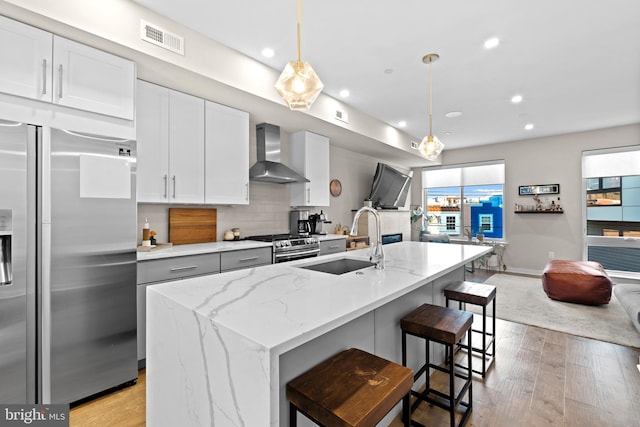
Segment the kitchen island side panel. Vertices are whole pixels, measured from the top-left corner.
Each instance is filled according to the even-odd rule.
[[[159,294],[150,286],[147,290],[147,305],[154,308],[147,311],[147,407],[146,418],[148,426],[171,427],[180,425],[199,426],[254,426],[265,425],[264,414],[269,413],[271,391],[269,387],[270,365],[269,352],[259,345],[227,329],[215,325],[213,321]]]

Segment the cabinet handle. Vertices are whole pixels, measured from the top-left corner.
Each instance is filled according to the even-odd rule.
[[[63,95],[63,66],[61,63],[59,66],[59,94],[58,92],[59,99],[62,99]]]
[[[260,258],[256,256],[255,257],[251,257],[239,259],[239,262],[244,262],[257,260]]]
[[[245,200],[249,201],[249,183],[246,183],[245,185],[246,189],[246,193]]]
[[[168,189],[168,176],[169,175],[165,174],[163,179],[164,181],[164,193],[163,198],[167,199]]]
[[[307,188],[307,202],[310,203],[310,188]]]
[[[173,192],[172,196],[175,200],[176,196],[176,178],[175,174],[172,178],[173,186]]]
[[[47,91],[46,85],[47,81],[47,60],[43,58],[42,65],[42,86],[43,84],[42,93],[44,95],[46,95]]]
[[[330,248],[328,249],[336,249],[340,247],[341,246],[336,245],[332,245],[328,247]]]
[[[170,268],[170,272],[174,272],[179,271],[189,270],[198,268],[198,265],[189,265],[191,266],[176,267]]]

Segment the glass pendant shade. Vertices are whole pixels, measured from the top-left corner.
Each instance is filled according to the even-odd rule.
[[[291,110],[308,110],[321,92],[324,86],[315,72],[309,63],[305,61],[289,61],[275,85],[275,89],[287,104]]]
[[[429,64],[429,135],[424,138],[419,145],[418,149],[428,160],[432,161],[436,160],[444,148],[444,144],[439,139],[433,135],[432,128],[432,112],[433,108],[432,91],[432,64],[439,59],[439,55],[434,53],[425,55],[422,59],[423,63]]]
[[[432,161],[437,159],[437,158],[444,148],[444,144],[436,137],[432,135],[428,135],[421,142],[418,148],[419,150],[427,159]]]

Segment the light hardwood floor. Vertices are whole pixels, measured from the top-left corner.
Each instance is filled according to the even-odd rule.
[[[640,426],[640,373],[636,367],[639,362],[640,350],[497,319],[496,359],[484,379],[477,375],[473,376],[473,410],[466,426],[502,427],[575,426]],[[70,426],[128,427],[145,425],[145,370],[140,370],[137,384],[71,408]],[[447,411],[423,403],[413,416],[428,426],[449,426]],[[432,375],[432,382],[446,391],[447,383],[442,373]],[[402,426],[399,420],[394,420],[392,427]]]

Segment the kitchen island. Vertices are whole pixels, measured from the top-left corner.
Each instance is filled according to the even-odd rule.
[[[399,318],[423,303],[444,304],[443,288],[448,281],[464,279],[464,265],[490,251],[489,247],[436,243],[402,242],[384,246],[387,267],[382,271],[371,267],[339,275],[309,270],[300,267],[339,258],[368,259],[368,249],[208,276],[192,278],[148,287],[147,294],[147,422],[149,426],[284,426],[288,424],[287,404],[284,392],[285,383],[312,366],[343,349],[357,347],[397,362],[401,359]],[[415,369],[424,353],[423,343],[409,341],[409,365]]]

